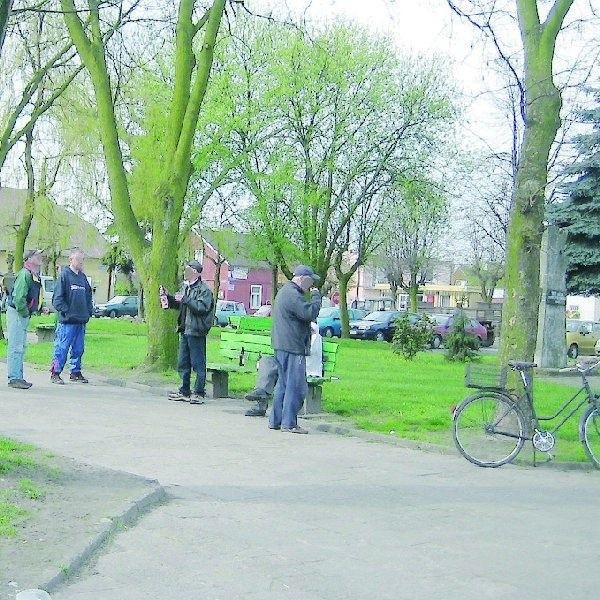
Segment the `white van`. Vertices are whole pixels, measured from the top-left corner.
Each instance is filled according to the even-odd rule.
[[[52,277],[46,276],[40,276],[41,283],[42,287],[42,310],[46,309],[48,311],[54,311],[52,304],[52,298],[54,290],[55,281]]]

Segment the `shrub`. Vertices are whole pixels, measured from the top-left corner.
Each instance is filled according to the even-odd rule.
[[[444,344],[446,348],[446,358],[451,361],[456,361],[465,362],[474,360],[478,358],[479,343],[476,337],[466,332],[465,329],[469,321],[464,312],[460,311],[454,316],[452,330],[445,340]]]
[[[412,324],[408,315],[405,315],[395,321],[396,329],[392,341],[392,349],[394,353],[401,354],[406,360],[412,360],[418,352],[426,350],[430,344],[432,335],[433,325],[430,319],[424,316]]]

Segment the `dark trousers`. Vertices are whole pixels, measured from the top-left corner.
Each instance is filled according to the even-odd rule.
[[[275,350],[275,357],[278,367],[278,379],[274,392],[273,405],[269,421],[270,427],[294,428],[297,424],[297,416],[301,409],[308,390],[306,379],[306,356],[293,354],[279,350]]]
[[[190,395],[191,387],[191,375],[192,369],[196,374],[196,379],[193,392],[204,396],[205,392],[206,372],[206,336],[194,336],[182,334],[180,340],[178,358],[178,372],[182,379],[182,384],[179,391],[186,396]]]

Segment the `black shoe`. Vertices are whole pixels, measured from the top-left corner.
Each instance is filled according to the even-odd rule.
[[[59,373],[52,373],[51,376],[51,383],[62,385],[64,385],[64,382]]]
[[[204,398],[205,398],[204,394],[201,394],[195,393],[191,396],[190,403],[191,404],[197,405],[204,404],[205,402]]]
[[[245,395],[245,399],[252,401],[259,401],[268,400],[269,396],[266,391],[259,388],[257,388]]]
[[[258,417],[265,417],[268,406],[268,400],[263,399],[258,401],[256,406],[246,411],[245,416]]]
[[[28,389],[32,387],[32,384],[23,379],[12,379],[8,384],[8,386],[14,389]]]
[[[89,383],[88,379],[84,377],[82,373],[80,372],[74,372],[70,374],[70,381],[82,383],[86,383],[85,384]]]
[[[189,402],[190,400],[190,394],[188,393],[187,395],[179,391],[175,392],[170,392],[168,395],[168,399],[174,401],[180,401]]]

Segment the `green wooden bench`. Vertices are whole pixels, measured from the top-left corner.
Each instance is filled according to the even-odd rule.
[[[256,372],[256,363],[262,356],[274,354],[269,333],[237,330],[235,331],[222,331],[220,341],[220,355],[224,358],[228,359],[228,363],[222,364],[208,363],[207,370],[210,374],[213,386],[213,398],[228,397],[228,378],[230,372]],[[322,384],[335,378],[333,374],[335,369],[338,347],[337,342],[323,341],[324,368],[324,375],[320,377],[307,377],[308,393],[304,407],[304,414],[321,413]]]
[[[247,331],[270,331],[272,322],[271,317],[239,316],[233,316],[229,317],[229,325],[236,329]]]

